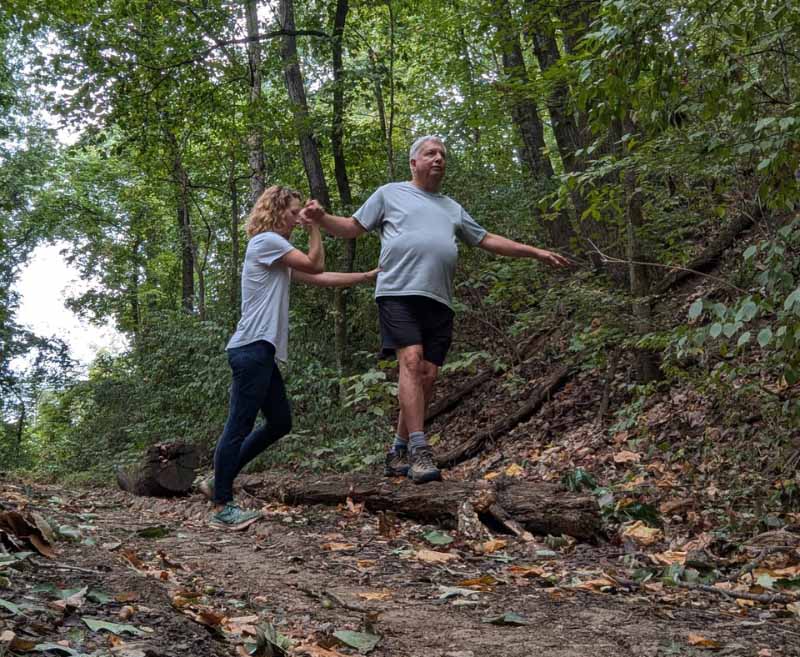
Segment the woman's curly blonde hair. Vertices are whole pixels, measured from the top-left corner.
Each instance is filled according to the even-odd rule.
[[[302,202],[302,197],[297,191],[278,185],[273,185],[263,191],[251,210],[246,223],[246,230],[248,237],[252,237],[263,232],[274,231],[279,227],[284,212],[295,198]]]

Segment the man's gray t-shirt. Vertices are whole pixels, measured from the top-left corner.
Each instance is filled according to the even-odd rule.
[[[241,287],[242,299],[242,314],[234,334],[228,343],[226,349],[243,346],[261,340],[269,342],[275,347],[277,360],[286,361],[288,357],[289,292],[291,274],[290,268],[278,260],[294,248],[285,238],[273,232],[263,232],[252,237],[247,246],[242,275]]]
[[[477,245],[487,233],[457,202],[444,195],[426,192],[409,182],[386,184],[374,192],[353,215],[366,231],[380,230],[381,250],[379,265],[382,269],[377,280],[375,296],[422,295],[452,307],[452,287],[458,252],[456,237],[471,246]]]

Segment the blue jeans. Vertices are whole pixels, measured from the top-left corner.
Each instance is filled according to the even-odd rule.
[[[292,430],[291,409],[281,374],[275,362],[275,347],[264,340],[228,350],[228,359],[232,372],[232,380],[229,415],[215,451],[214,460],[214,502],[224,504],[233,500],[233,481],[243,468],[270,445]],[[253,431],[259,409],[265,417],[266,422]]]

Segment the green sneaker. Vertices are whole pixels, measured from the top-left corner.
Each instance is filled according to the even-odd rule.
[[[260,512],[243,510],[233,503],[227,503],[224,508],[220,511],[211,515],[209,525],[214,528],[235,531],[245,529],[262,517]]]
[[[408,450],[404,448],[394,448],[386,454],[384,469],[385,476],[390,477],[407,476],[409,469]]]
[[[410,462],[410,467],[408,471],[408,477],[415,483],[419,484],[441,479],[441,474],[439,470],[436,466],[432,451],[429,446],[415,448],[411,453]]]
[[[201,480],[198,485],[198,489],[204,496],[210,500],[213,500],[214,492],[214,478],[213,474]]]

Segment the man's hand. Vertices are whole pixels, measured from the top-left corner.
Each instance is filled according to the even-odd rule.
[[[300,213],[301,224],[307,226],[313,223],[317,224],[322,220],[325,215],[325,210],[318,201],[314,199],[309,199]]]
[[[570,266],[573,264],[569,259],[557,253],[537,248],[535,258],[540,261],[554,268],[562,268]]]

